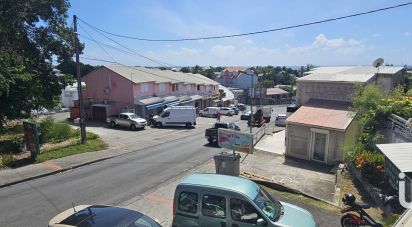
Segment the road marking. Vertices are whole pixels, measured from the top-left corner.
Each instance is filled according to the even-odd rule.
[[[62,169],[62,167],[54,163],[47,161],[46,161],[42,163],[46,168],[51,169],[57,171]]]
[[[154,195],[145,195],[144,198],[148,200],[153,201],[166,205],[173,206],[173,200],[158,196]]]

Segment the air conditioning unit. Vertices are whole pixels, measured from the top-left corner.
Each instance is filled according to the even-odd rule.
[[[104,99],[103,102],[103,104],[107,105],[108,104],[108,100],[106,99]]]

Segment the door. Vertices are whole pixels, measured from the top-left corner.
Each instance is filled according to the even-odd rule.
[[[92,107],[93,109],[93,120],[98,121],[106,121],[106,107],[100,107],[94,106]]]
[[[245,200],[237,198],[230,198],[229,208],[230,222],[230,223],[229,227],[242,227],[257,226],[258,224],[258,219],[261,224],[263,220],[265,220],[257,209],[249,202]]]
[[[312,158],[311,156],[312,160],[313,160],[326,163],[327,159],[327,148],[329,137],[328,139],[329,135],[328,134],[320,132],[312,132]]]
[[[201,226],[227,227],[227,222],[226,218],[227,218],[226,204],[227,204],[225,196],[216,194],[214,193],[205,192],[201,197],[201,214],[199,219],[200,225]]]

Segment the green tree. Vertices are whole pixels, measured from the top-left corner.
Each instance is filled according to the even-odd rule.
[[[66,21],[68,16],[67,11],[71,4],[66,0],[44,0],[40,1],[30,0],[1,0],[0,7],[0,101],[0,121],[4,120],[5,117],[10,118],[20,117],[29,113],[34,109],[38,109],[42,107],[51,108],[54,106],[53,97],[61,92],[63,85],[53,69],[53,62],[58,62],[69,61],[73,54],[72,41],[72,29],[68,27]]]
[[[56,68],[60,70],[61,73],[66,75],[70,75],[74,78],[77,78],[77,73],[76,62],[70,59],[69,61],[64,61],[59,64]],[[94,66],[87,64],[80,63],[80,68],[81,76],[83,76],[87,74],[97,68],[98,68],[98,66]]]
[[[180,70],[181,72],[186,73],[190,73],[191,72],[189,67],[182,67]]]

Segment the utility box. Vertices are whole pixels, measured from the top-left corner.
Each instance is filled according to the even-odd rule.
[[[214,156],[216,172],[218,174],[228,175],[235,176],[239,176],[240,170],[240,158],[241,158],[240,154],[239,154],[223,152]]]

